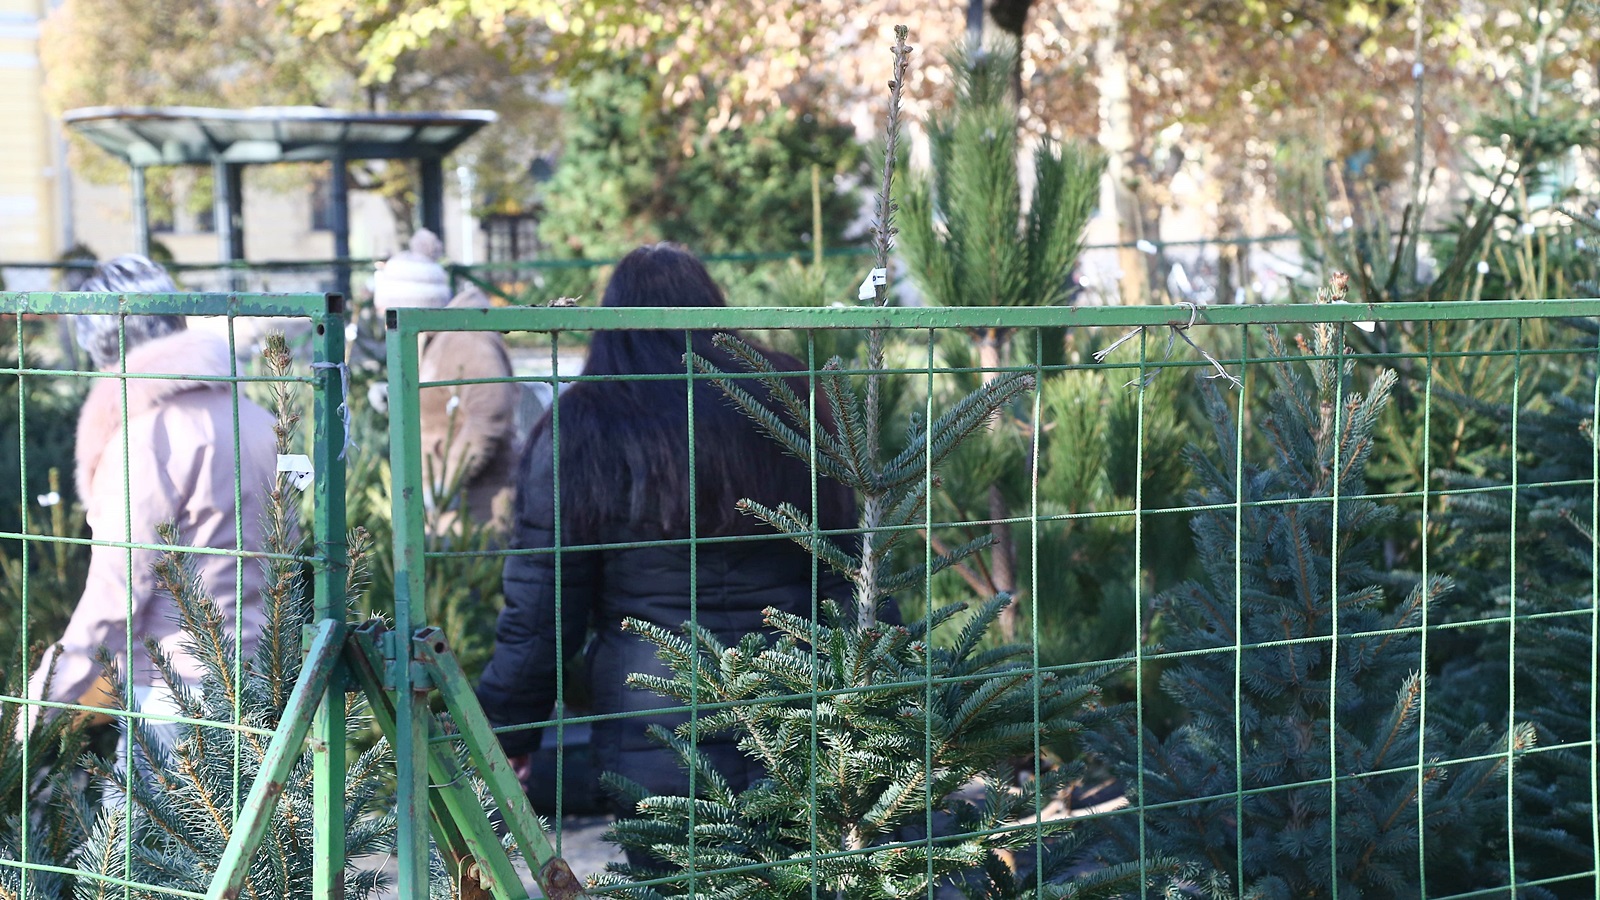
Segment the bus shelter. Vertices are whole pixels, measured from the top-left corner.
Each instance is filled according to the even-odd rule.
[[[95,107],[69,111],[62,117],[66,125],[129,165],[133,184],[135,248],[148,255],[152,241],[145,183],[146,169],[155,166],[211,166],[215,181],[213,215],[223,264],[245,261],[243,172],[246,166],[285,163],[328,163],[332,169],[329,183],[337,290],[350,294],[349,162],[373,159],[415,161],[419,172],[420,225],[444,237],[444,158],[497,118],[494,112],[356,113],[313,107],[272,107],[235,110],[187,107]]]

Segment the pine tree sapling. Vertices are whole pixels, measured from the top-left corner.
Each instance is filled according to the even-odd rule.
[[[931,302],[946,306],[1051,306],[1065,301],[1087,222],[1095,207],[1105,160],[1097,151],[1074,144],[1039,143],[1033,153],[1035,181],[1031,195],[1024,198],[1019,175],[1019,112],[1008,94],[1018,51],[1013,44],[986,48],[966,48],[952,56],[957,91],[953,112],[930,122],[932,168],[929,177],[911,177],[903,194],[903,247],[913,279]]]
[[[1009,94],[1019,52],[1014,42],[990,48],[969,47],[952,55],[957,89],[953,113],[930,121],[932,177],[912,177],[904,194],[904,251],[911,275],[928,300],[942,306],[1049,306],[1065,301],[1087,223],[1097,200],[1105,159],[1096,152],[1074,144],[1039,143],[1033,154],[1035,179],[1031,196],[1024,198],[1019,169],[1019,111]],[[986,568],[992,592],[1017,592],[1017,553],[1010,525],[1010,505],[1000,484],[976,484],[962,487],[985,494],[983,519],[992,520],[993,543]],[[1011,335],[1006,329],[988,328],[976,334],[980,365],[991,380],[1006,363]],[[1007,640],[1016,638],[1016,606],[1002,614],[1001,628]],[[1025,456],[1016,467],[1026,468]]]
[[[1533,736],[1523,727],[1497,740],[1482,727],[1449,746],[1449,759],[1481,758],[1445,768],[1436,754],[1445,747],[1430,717],[1426,760],[1419,769],[1421,662],[1416,627],[1425,605],[1436,605],[1452,588],[1445,578],[1418,583],[1402,599],[1387,596],[1377,531],[1395,511],[1363,495],[1373,432],[1396,378],[1382,370],[1360,394],[1334,325],[1318,324],[1299,344],[1304,363],[1292,359],[1275,329],[1266,330],[1272,388],[1265,415],[1253,426],[1269,449],[1265,464],[1243,458],[1239,423],[1218,392],[1205,384],[1218,452],[1187,454],[1199,482],[1191,502],[1203,508],[1191,525],[1205,576],[1162,594],[1155,603],[1165,623],[1163,650],[1179,654],[1160,683],[1188,712],[1188,722],[1166,737],[1145,731],[1128,728],[1113,732],[1102,748],[1132,793],[1138,812],[1110,819],[1107,828],[1125,860],[1143,847],[1206,867],[1202,893],[1218,897],[1301,898],[1329,896],[1416,897],[1422,894],[1417,841],[1425,838],[1430,870],[1471,853],[1482,829],[1504,821],[1504,804],[1495,800],[1506,752],[1527,747]]]

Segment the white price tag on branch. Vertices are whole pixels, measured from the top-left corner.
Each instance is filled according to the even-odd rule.
[[[865,301],[876,299],[876,287],[887,284],[887,268],[874,268],[869,273],[860,286],[857,299]]]
[[[1357,328],[1366,333],[1374,333],[1376,328],[1376,323],[1373,321],[1355,321],[1351,323]],[[1336,301],[1342,304],[1348,304],[1348,301]]]
[[[314,471],[312,463],[308,456],[301,454],[278,454],[277,459],[277,472],[287,474],[289,483],[297,489],[303,491],[307,489],[312,485],[314,477]]]

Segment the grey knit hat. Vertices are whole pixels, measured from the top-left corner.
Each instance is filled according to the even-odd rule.
[[[117,293],[172,293],[178,290],[166,270],[142,255],[128,254],[101,263],[77,290],[84,292]],[[77,343],[88,353],[96,368],[104,370],[116,366],[119,356],[119,325],[125,318],[117,315],[82,315],[73,317]],[[127,351],[149,340],[182,330],[187,326],[184,317],[172,315],[130,315],[121,326],[123,346]]]

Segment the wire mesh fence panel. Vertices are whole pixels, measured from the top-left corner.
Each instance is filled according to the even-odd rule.
[[[1160,241],[1144,240],[1127,244],[1088,244],[1074,278],[1074,302],[1092,305],[1120,303],[1119,270],[1130,262],[1119,262],[1119,252],[1130,250],[1148,271],[1150,295],[1184,301],[1217,303],[1284,302],[1314,277],[1301,238],[1291,233],[1230,238]],[[850,276],[872,252],[867,246],[845,246],[822,249],[713,254],[703,258],[732,305],[783,306],[828,305],[842,293]],[[596,296],[617,260],[548,258],[452,265],[450,269],[456,287],[475,284],[515,305],[543,304],[560,297]],[[831,278],[832,294],[821,289]]]
[[[317,618],[344,620],[343,473],[338,467],[343,382],[343,309],[336,295],[0,294],[0,380],[6,403],[0,422],[11,465],[0,536],[6,662],[0,701],[0,892],[15,897],[207,896],[266,763],[268,745],[293,711],[286,701],[300,674],[303,626]],[[274,852],[249,868],[249,889],[283,896],[343,881],[344,706],[333,700],[324,707],[322,748],[283,789],[308,815],[262,822],[262,835]],[[296,361],[284,341],[267,339],[252,363],[234,324],[249,316],[304,323],[318,339],[309,358]],[[63,350],[62,334],[69,335],[81,357]],[[314,859],[334,860],[331,877]]]
[[[502,570],[494,644],[465,668],[522,784],[554,829],[552,847],[597,894],[815,896],[1591,896],[1596,888],[1596,449],[1590,433],[1600,379],[1594,323],[1600,300],[1421,304],[1013,309],[719,308],[393,310],[388,323],[397,631],[455,617],[438,645],[484,643],[481,593],[434,606],[437,590]],[[470,461],[488,452],[481,393],[537,383],[547,406],[517,445],[514,485]],[[401,886],[426,889],[424,825],[430,776],[399,752]],[[549,359],[535,377],[464,366],[439,349],[467,335],[480,350],[510,333]],[[616,815],[600,847],[571,813]],[[516,498],[513,509],[473,508],[477,489]],[[428,730],[422,700],[396,713]],[[436,749],[459,740],[434,730]]]
[[[342,270],[348,269],[356,284],[364,286],[374,270],[374,261],[370,259],[268,260],[207,263],[168,262],[164,265],[180,288],[194,292],[303,293],[333,291]],[[6,262],[0,269],[10,287],[40,291],[56,289],[73,290],[92,273],[97,263],[93,258],[49,262]]]

